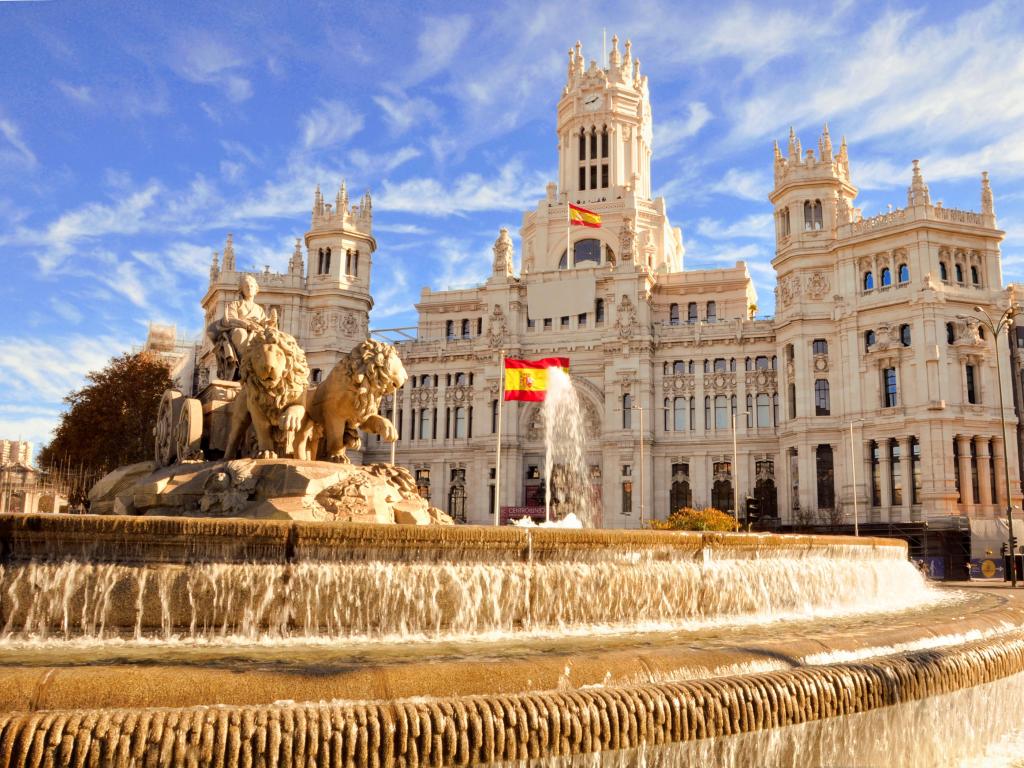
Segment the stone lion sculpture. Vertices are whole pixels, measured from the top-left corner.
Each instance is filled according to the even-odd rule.
[[[306,415],[305,405],[309,368],[303,351],[292,336],[278,329],[276,312],[272,312],[268,321],[252,332],[247,342],[240,364],[241,389],[231,405],[230,429],[225,451],[225,459],[233,459],[240,455],[241,444],[251,422],[258,442],[255,458],[277,458],[279,453],[306,459],[305,440],[299,442],[296,451],[296,437],[302,429]]]
[[[297,438],[301,452],[305,452],[304,445],[316,442],[312,439],[317,425],[322,428],[326,446],[325,455],[312,457],[340,463],[348,463],[346,449],[358,450],[360,446],[359,430],[378,435],[386,442],[394,442],[398,437],[396,429],[390,420],[380,415],[379,410],[383,396],[403,386],[407,379],[407,372],[392,345],[368,339],[360,343],[346,356],[340,359],[325,380],[308,394],[306,402],[306,417],[302,432]]]

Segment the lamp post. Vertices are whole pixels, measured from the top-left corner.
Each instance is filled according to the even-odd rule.
[[[850,452],[850,460],[853,494],[853,515],[854,533],[855,537],[859,537],[858,506],[857,491],[856,468],[856,455],[854,439],[854,424],[858,422],[864,422],[863,418],[854,419],[849,422]]]
[[[986,320],[977,319],[992,331],[996,360],[1000,419],[1003,439],[1006,504],[1006,512],[1008,525],[1010,577],[1013,589],[1017,586],[1016,562],[1014,549],[1015,539],[1013,529],[1011,490],[1009,466],[1009,457],[1002,384],[999,342],[999,335],[1010,327],[1012,319],[1024,311],[1017,304],[1012,304],[997,320],[993,320],[989,313],[980,306],[974,306],[974,311],[982,314]]]
[[[736,421],[737,415],[735,411],[732,414],[733,461],[733,479],[734,501],[734,517],[739,524],[739,485],[738,464],[737,441],[737,428]],[[749,416],[751,411],[744,411],[741,415]]]

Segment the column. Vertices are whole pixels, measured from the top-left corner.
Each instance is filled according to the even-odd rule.
[[[996,476],[996,498],[999,508],[998,512],[1004,512],[1007,504],[1005,477],[1005,453],[1002,438],[996,436],[992,441],[993,468]]]
[[[913,481],[911,447],[911,436],[905,436],[899,439],[901,462],[902,490],[902,521],[911,521],[911,513],[913,490]]]
[[[864,460],[863,473],[865,493],[864,498],[864,520],[867,522],[877,522],[881,519],[874,504],[873,497],[873,462],[872,441],[863,441]]]
[[[975,436],[976,456],[978,469],[979,495],[978,503],[981,507],[981,511],[985,513],[991,513],[991,506],[993,502],[992,495],[991,455],[989,449],[989,441],[987,437]]]
[[[971,447],[972,437],[963,435],[956,436],[959,457],[959,465],[958,469],[961,498],[961,505],[965,513],[972,511],[975,503],[973,492],[971,465]]]
[[[887,511],[887,514],[891,515],[892,500],[891,449],[891,440],[887,438],[879,443],[880,461],[881,507]]]

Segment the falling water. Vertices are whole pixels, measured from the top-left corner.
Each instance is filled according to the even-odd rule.
[[[558,516],[563,518],[570,513],[575,514],[586,528],[593,527],[596,502],[590,480],[586,454],[586,431],[583,414],[577,393],[569,375],[562,368],[549,368],[548,373],[548,389],[543,408],[545,431],[545,477],[546,519],[551,521],[552,501]]]

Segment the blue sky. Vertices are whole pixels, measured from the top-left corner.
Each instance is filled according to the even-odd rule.
[[[198,335],[210,254],[233,231],[239,267],[284,269],[295,238],[305,232],[316,182],[330,200],[344,176],[353,195],[371,189],[379,249],[374,262],[372,328],[412,325],[418,290],[477,282],[490,270],[490,247],[501,225],[517,234],[523,210],[534,206],[556,171],[554,109],[564,81],[568,48],[579,38],[589,59],[599,53],[602,28],[631,40],[650,82],[655,128],[653,188],[666,197],[673,223],[683,228],[687,267],[749,262],[765,312],[772,312],[771,145],[794,125],[806,146],[814,146],[823,121],[849,140],[852,173],[866,217],[905,203],[911,160],[918,157],[933,197],[949,207],[979,209],[979,171],[990,170],[1004,242],[1005,279],[1024,279],[1024,56],[1024,13],[1018,3],[908,3],[833,2],[815,5],[716,2],[426,3],[121,3],[0,1],[0,298],[0,436],[46,441],[65,393],[110,357],[144,341],[148,321],[176,323],[183,335]]]

